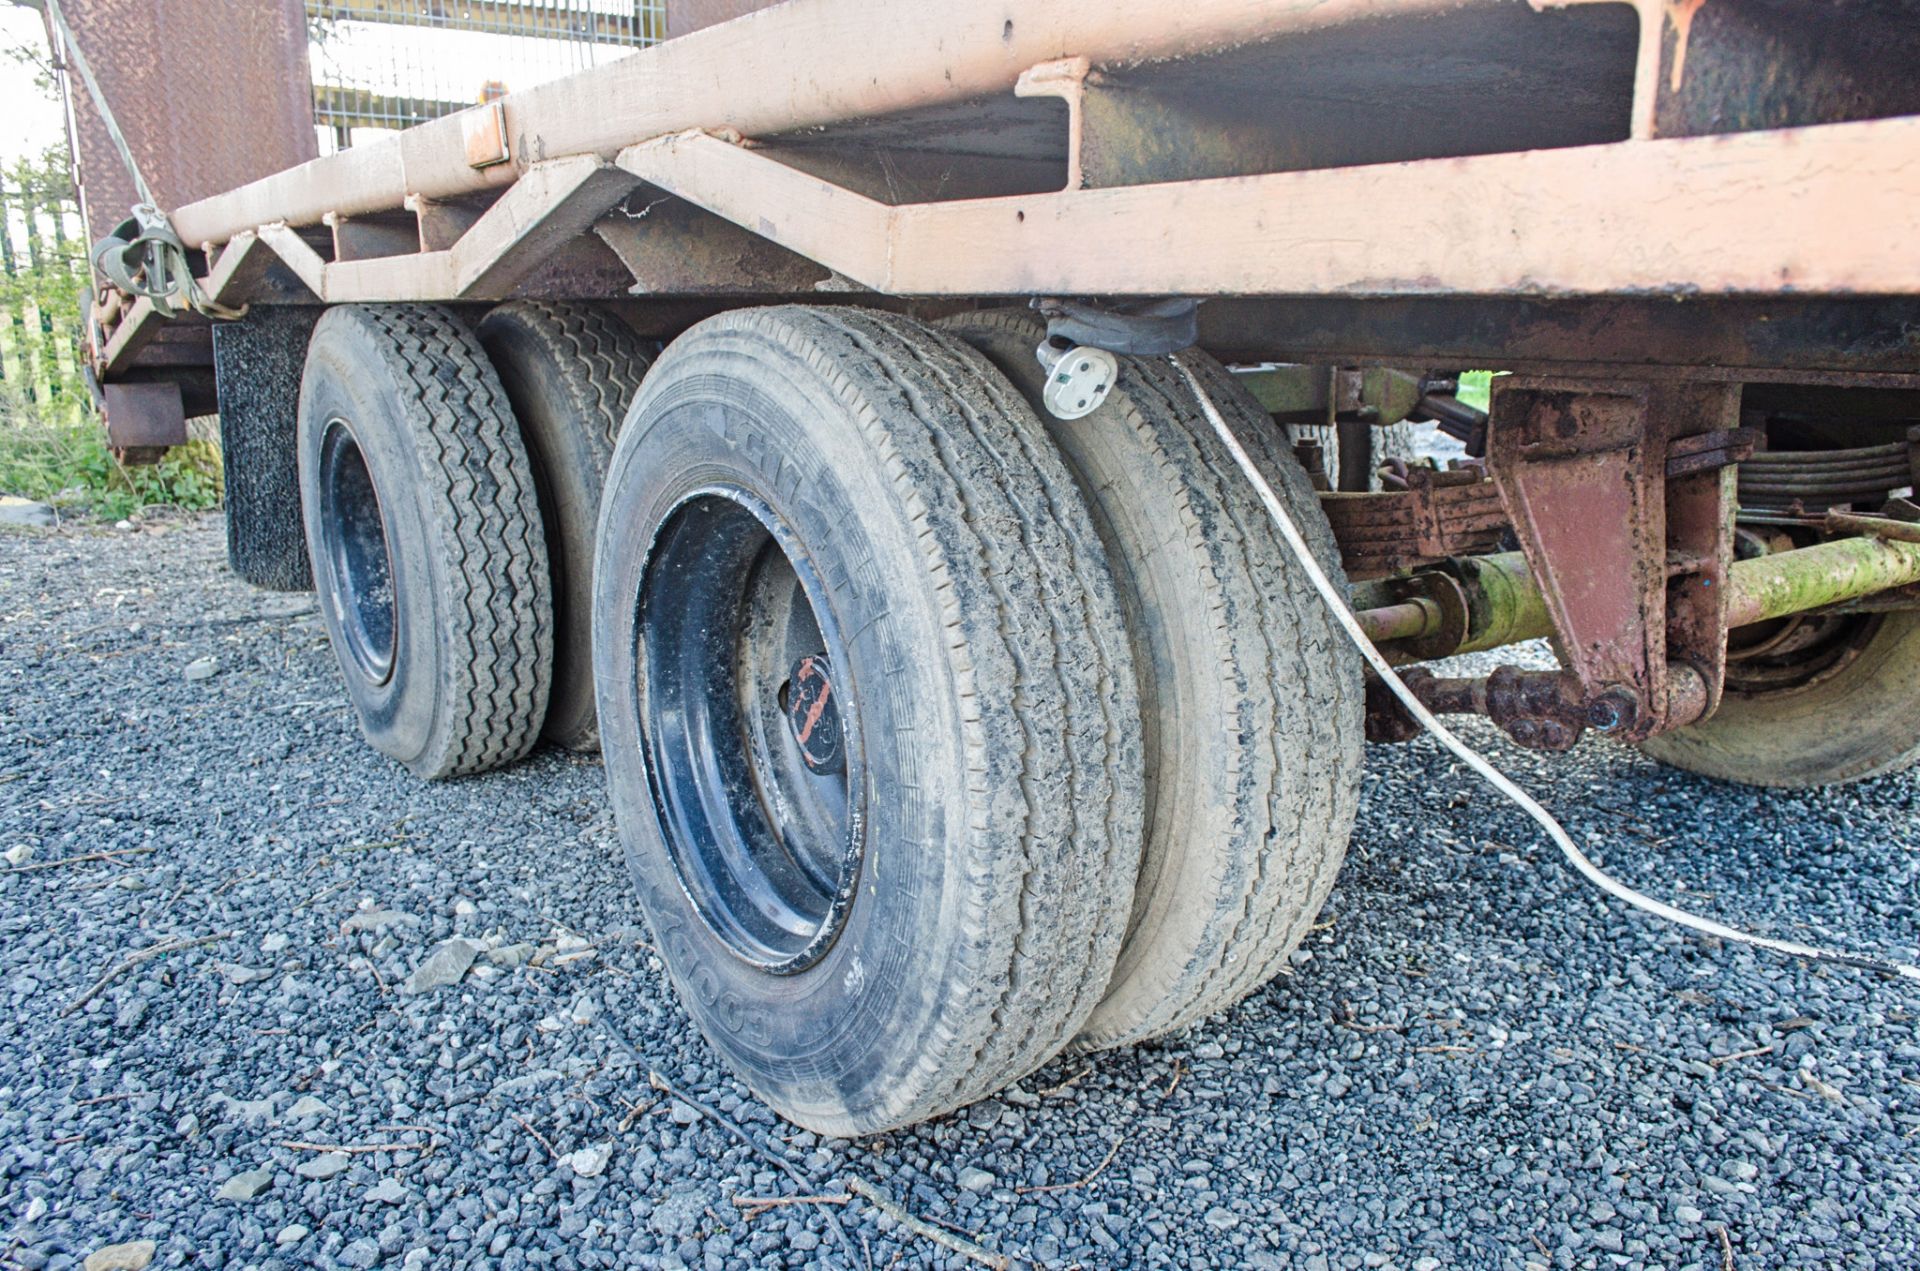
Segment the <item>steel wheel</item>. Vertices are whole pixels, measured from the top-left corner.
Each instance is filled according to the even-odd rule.
[[[818,961],[843,926],[861,861],[860,806],[864,780],[859,720],[848,658],[818,577],[793,534],[764,502],[738,486],[699,490],[680,504],[661,527],[647,566],[641,594],[642,668],[638,690],[643,749],[656,813],[681,887],[708,928],[741,958],[777,975],[800,971]]]
[[[336,418],[328,423],[321,445],[319,468],[321,567],[324,572],[323,591],[334,603],[345,652],[359,671],[375,684],[383,684],[392,676],[397,626],[392,564],[379,497],[362,451],[347,422]]]

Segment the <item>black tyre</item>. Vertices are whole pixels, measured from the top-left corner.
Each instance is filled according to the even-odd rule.
[[[552,623],[548,567],[529,464],[504,392],[474,336],[450,311],[436,306],[369,305],[331,308],[314,329],[301,386],[297,443],[303,515],[319,606],[363,731],[373,746],[428,779],[481,771],[522,757],[536,740],[547,702]]]
[[[992,1092],[1052,1057],[1076,1032],[1104,989],[1118,949],[1139,857],[1142,786],[1133,671],[1111,576],[1075,485],[1026,405],[963,343],[900,317],[855,310],[741,310],[703,322],[666,349],[634,404],[607,479],[595,580],[596,677],[605,761],[632,873],[662,956],[695,1023],[755,1091],[786,1117],[822,1133],[858,1135],[934,1116]]]
[[[553,587],[554,653],[549,704],[541,733],[548,741],[575,750],[593,750],[598,744],[592,677],[591,587],[595,531],[604,477],[621,423],[652,359],[651,348],[616,318],[593,305],[520,301],[498,306],[480,324],[476,332],[505,388],[532,464]]]
[[[1186,1026],[1243,998],[1278,972],[1324,902],[1340,865],[1356,811],[1362,758],[1361,664],[1269,523],[1257,497],[1211,429],[1184,378],[1165,358],[1122,357],[1120,377],[1106,402],[1090,416],[1067,423],[1042,415],[1089,502],[1119,583],[1139,674],[1147,780],[1147,837],[1126,943],[1107,994],[1084,1027],[1079,1044],[1093,1048],[1131,1043]],[[1332,535],[1303,470],[1276,446],[1272,423],[1214,360],[1191,348],[1180,355],[1248,447],[1335,579],[1342,579]],[[1045,326],[1026,310],[957,316],[944,322],[985,354],[1037,406],[1046,378],[1034,354]]]
[[[1718,711],[1705,721],[1641,743],[1643,752],[1674,767],[1722,780],[1756,786],[1807,788],[1844,783],[1905,769],[1920,759],[1920,613],[1900,612],[1886,614],[1789,618],[1730,633],[1726,687]]]

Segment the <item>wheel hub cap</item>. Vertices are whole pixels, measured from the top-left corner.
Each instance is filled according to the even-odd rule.
[[[844,772],[845,762],[838,708],[834,699],[828,659],[823,653],[801,657],[792,670],[785,699],[787,718],[804,763],[811,772],[821,775]]]

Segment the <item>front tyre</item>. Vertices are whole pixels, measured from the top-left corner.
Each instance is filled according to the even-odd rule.
[[[729,313],[696,326],[663,353],[635,402],[615,451],[598,533],[594,615],[595,674],[605,762],[631,870],[660,952],[690,1014],[721,1055],[779,1113],[815,1131],[852,1137],[934,1116],[991,1093],[1049,1059],[1072,1037],[1100,997],[1116,960],[1139,859],[1142,781],[1133,672],[1113,585],[1086,507],[1032,412],[969,348],[912,321],[878,313],[793,307]]]

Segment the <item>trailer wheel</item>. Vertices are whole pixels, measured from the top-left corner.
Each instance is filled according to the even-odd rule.
[[[534,744],[545,712],[552,655],[550,581],[533,482],[505,393],[475,338],[452,312],[437,306],[368,305],[335,307],[322,316],[311,341],[301,387],[297,434],[303,517],[320,609],[364,734],[373,746],[428,780],[475,772],[514,761]]]
[[[532,465],[552,580],[554,617],[554,658],[549,705],[541,734],[549,741],[573,750],[597,750],[598,736],[593,692],[590,612],[594,538],[604,477],[626,409],[653,359],[646,345],[620,320],[590,304],[511,302],[493,309],[476,331],[506,391]]]
[[[1065,423],[1042,415],[1089,501],[1119,582],[1139,672],[1148,791],[1146,841],[1126,942],[1112,984],[1079,1038],[1085,1048],[1118,1046],[1175,1030],[1232,1004],[1271,979],[1301,939],[1331,889],[1356,813],[1362,753],[1360,664],[1266,520],[1265,511],[1210,427],[1182,376],[1164,359],[1122,357],[1121,374],[1106,403],[1085,418]],[[1301,467],[1280,449],[1270,422],[1212,358],[1191,349],[1181,355],[1256,457],[1335,578],[1342,577],[1330,529]],[[943,323],[983,351],[1031,401],[1038,402],[1046,379],[1033,352],[1046,330],[1029,312],[1007,310],[955,317]]]
[[[1739,646],[1731,645],[1727,687],[1718,710],[1709,719],[1641,743],[1644,753],[1677,768],[1726,781],[1759,786],[1806,788],[1839,784],[1905,769],[1920,760],[1920,613],[1898,612],[1881,615],[1781,620],[1755,632],[1747,646],[1760,652],[1743,658]],[[1790,657],[1769,653],[1760,640],[1795,651]],[[1807,631],[1808,623],[1821,623],[1831,629]]]
[[[1072,1038],[1102,993],[1116,958],[1139,859],[1142,782],[1133,668],[1110,572],[1074,482],[1025,403],[960,341],[900,317],[851,309],[780,308],[731,312],[699,324],[665,350],[635,401],[615,452],[600,523],[594,614],[595,668],[605,763],[632,874],[660,953],[693,1020],[749,1085],[783,1116],[821,1133],[850,1136],[911,1123],[987,1095],[1045,1062]]]

